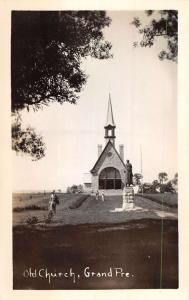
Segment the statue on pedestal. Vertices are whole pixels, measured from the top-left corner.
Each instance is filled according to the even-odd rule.
[[[125,174],[125,186],[128,186],[133,185],[133,177],[132,168],[132,164],[128,161],[130,160],[127,160]]]
[[[122,210],[125,211],[131,210],[134,209],[134,192],[133,187],[130,186],[133,185],[133,180],[132,165],[129,161],[128,159],[125,166],[126,166],[124,173],[125,173],[125,185],[123,189],[123,201]]]

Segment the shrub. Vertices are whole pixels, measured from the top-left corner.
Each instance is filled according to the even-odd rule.
[[[46,210],[48,209],[47,206],[30,205],[23,207],[17,207],[13,208],[13,212],[21,212],[27,210]]]
[[[176,192],[173,186],[172,187],[172,183],[170,181],[166,184],[162,184],[160,187],[160,192],[163,193],[167,192],[172,193],[176,193]]]
[[[76,184],[72,185],[71,187],[67,187],[67,193],[75,193],[73,194],[78,193],[83,193],[83,187],[80,183],[80,185],[74,185]]]
[[[139,187],[138,193],[157,193],[156,186],[150,183],[145,183]]]
[[[47,223],[47,224],[51,223],[53,217],[53,213],[50,211],[46,219],[45,218],[45,223]]]
[[[38,222],[38,218],[35,216],[31,217],[28,217],[26,221],[28,223],[26,224],[32,225],[37,223]]]
[[[68,207],[71,209],[75,209],[80,207],[83,203],[89,196],[90,195],[83,195]]]

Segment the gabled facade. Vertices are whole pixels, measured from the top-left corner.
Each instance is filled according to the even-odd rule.
[[[115,130],[116,126],[114,122],[111,100],[110,95],[109,97],[108,108],[106,124],[104,128],[105,130],[105,146],[102,151],[102,145],[98,145],[98,158],[94,166],[90,171],[91,175],[91,188],[94,193],[98,190],[102,190],[106,193],[108,190],[115,191],[115,192],[122,189],[124,185],[125,181],[125,175],[124,152],[124,146],[122,145],[119,146],[119,154],[115,147]]]

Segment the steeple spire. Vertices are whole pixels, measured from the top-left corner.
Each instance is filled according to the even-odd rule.
[[[107,115],[107,119],[105,127],[106,126],[111,125],[111,126],[115,126],[114,122],[113,113],[111,99],[110,92],[109,95],[108,108]]]
[[[107,117],[106,124],[104,128],[105,128],[105,137],[106,143],[109,141],[111,141],[114,146],[115,144],[115,129],[116,127],[114,122],[112,106],[110,94],[109,95],[108,106]]]

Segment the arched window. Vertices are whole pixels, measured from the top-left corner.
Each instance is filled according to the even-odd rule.
[[[120,172],[116,169],[112,167],[109,167],[102,170],[99,176],[99,189],[121,189],[121,179]]]

